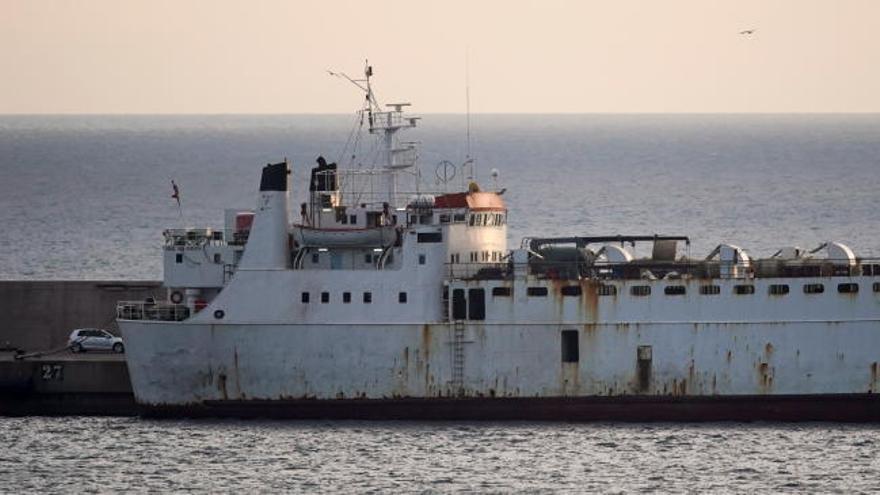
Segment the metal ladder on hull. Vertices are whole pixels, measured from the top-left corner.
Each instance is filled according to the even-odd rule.
[[[452,385],[453,391],[456,396],[462,396],[464,393],[464,368],[465,364],[464,345],[465,330],[463,321],[458,320],[454,322],[452,346]]]

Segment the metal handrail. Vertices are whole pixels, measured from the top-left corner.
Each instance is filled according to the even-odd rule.
[[[161,302],[147,301],[121,301],[117,302],[116,313],[117,319],[126,320],[171,321],[181,321],[187,319],[190,315],[190,310],[186,305]]]

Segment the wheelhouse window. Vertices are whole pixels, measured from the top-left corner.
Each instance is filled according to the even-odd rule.
[[[543,297],[547,296],[548,292],[547,287],[527,287],[527,296],[538,297]]]
[[[398,299],[399,303],[403,304],[407,303],[407,292],[399,292],[398,297]]]
[[[824,285],[816,283],[817,284],[805,284],[803,287],[803,292],[806,294],[819,294],[824,293]]]
[[[754,294],[755,290],[754,285],[735,285],[733,290],[735,295],[747,295]]]
[[[308,292],[302,292],[301,295],[301,302],[305,304],[308,304],[310,301],[310,293]]]
[[[667,295],[686,295],[686,286],[673,285],[675,286],[666,286],[664,289],[664,293]]]
[[[442,242],[442,234],[439,232],[424,232],[417,234],[417,242],[422,243],[437,243]]]
[[[350,303],[351,301],[351,293],[349,292],[343,292],[343,303]]]
[[[630,294],[633,296],[647,296],[651,294],[651,287],[644,285],[639,285],[637,286],[632,286],[630,289]]]
[[[842,283],[838,285],[838,293],[858,293],[859,287],[857,283]]]
[[[321,292],[321,303],[324,304],[329,303],[330,297],[329,292]]]
[[[701,285],[699,291],[701,295],[719,295],[721,291],[720,290],[720,286],[716,285]]]
[[[784,295],[789,293],[791,288],[786,284],[771,284],[768,289],[768,293],[771,295]]]
[[[364,292],[363,295],[363,303],[368,304],[372,302],[372,293],[370,292]]]

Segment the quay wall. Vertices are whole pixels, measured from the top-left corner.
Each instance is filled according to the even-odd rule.
[[[165,295],[160,281],[0,281],[0,337],[0,347],[14,347],[30,352],[50,350],[64,346],[71,331],[76,328],[91,327],[102,328],[119,335],[115,320],[115,307],[118,300],[137,300],[152,296],[160,299]]]

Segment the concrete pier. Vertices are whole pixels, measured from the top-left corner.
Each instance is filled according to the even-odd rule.
[[[72,330],[78,328],[102,328],[118,335],[114,311],[118,300],[139,300],[149,297],[164,298],[164,290],[159,281],[0,281],[0,329],[0,371],[0,415],[137,415],[124,355],[94,352],[73,355],[68,350],[20,359],[15,354],[30,354],[63,349]]]

